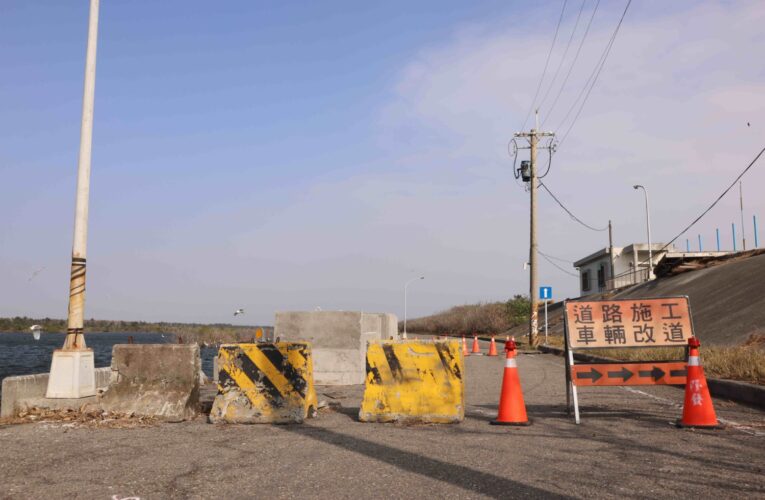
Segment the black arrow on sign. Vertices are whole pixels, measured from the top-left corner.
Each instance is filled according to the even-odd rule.
[[[673,377],[685,377],[687,374],[686,369],[681,369],[683,370],[671,370],[670,372],[670,376]]]
[[[593,383],[597,382],[603,375],[598,371],[593,368],[591,368],[590,372],[577,372],[577,379],[591,379]]]
[[[650,377],[657,380],[663,377],[665,373],[660,367],[654,366],[652,370],[644,371],[639,371],[638,373],[640,377]]]
[[[631,378],[635,374],[629,370],[625,367],[621,367],[623,368],[619,371],[615,372],[608,371],[608,378],[622,378],[625,382]]]

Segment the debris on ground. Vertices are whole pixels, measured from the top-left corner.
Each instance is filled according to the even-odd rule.
[[[112,428],[119,429],[157,426],[159,420],[155,417],[98,410],[81,411],[70,409],[62,409],[54,410],[34,407],[21,412],[17,416],[0,419],[0,425],[12,425],[36,423],[51,424],[69,428]]]

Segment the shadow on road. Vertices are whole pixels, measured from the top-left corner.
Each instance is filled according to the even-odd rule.
[[[449,463],[422,455],[356,437],[309,425],[291,425],[278,428],[304,437],[316,440],[389,464],[406,471],[412,472],[453,485],[472,492],[496,498],[571,498],[542,489],[461,465]]]

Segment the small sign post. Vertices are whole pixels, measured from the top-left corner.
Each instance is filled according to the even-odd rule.
[[[686,383],[685,360],[653,362],[645,361],[617,363],[592,363],[575,365],[573,351],[578,349],[637,348],[679,346],[687,346],[689,338],[693,337],[693,331],[688,298],[684,296],[631,300],[568,301],[564,303],[564,329],[566,352],[567,407],[570,412],[572,396],[576,423],[580,423],[577,390],[577,386],[648,385],[681,385]]]
[[[545,325],[545,344],[549,343],[548,342],[548,320],[547,309],[548,299],[552,299],[552,287],[548,286],[544,286],[539,288],[539,298],[544,300]]]

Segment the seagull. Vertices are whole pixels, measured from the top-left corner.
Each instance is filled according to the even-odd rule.
[[[245,312],[243,308],[239,308],[238,310],[237,308],[233,315],[236,316],[244,313]]]
[[[747,126],[750,127],[750,122],[747,122]]]
[[[28,280],[30,282],[41,272],[47,268],[44,266],[34,271]]]

